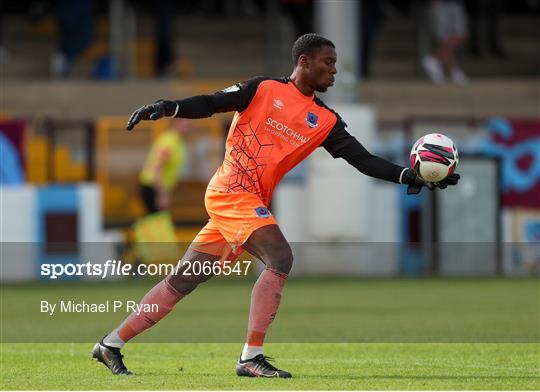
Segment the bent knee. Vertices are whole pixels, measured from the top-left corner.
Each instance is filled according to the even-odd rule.
[[[182,273],[170,274],[167,278],[168,283],[174,288],[183,295],[187,295],[193,291],[198,285],[207,281],[214,276],[213,274],[207,275],[202,274],[196,275],[187,275]]]
[[[289,274],[293,264],[293,256],[291,248],[288,246],[281,249],[277,250],[268,256],[268,260],[266,262],[266,266],[274,269],[286,274]]]

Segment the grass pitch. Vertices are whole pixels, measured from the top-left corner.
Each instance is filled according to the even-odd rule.
[[[103,365],[90,360],[91,344],[2,344],[2,388],[13,390],[67,390],[71,389],[94,390],[168,390],[217,389],[240,390],[283,390],[322,389],[327,390],[388,389],[399,390],[414,389],[441,390],[445,389],[470,390],[474,389],[505,390],[540,390],[540,344],[431,344],[427,343],[419,344],[269,344],[266,349],[268,354],[276,357],[276,365],[292,372],[294,379],[251,379],[237,377],[234,373],[235,361],[241,348],[241,344],[147,344],[132,344],[125,347],[125,363],[137,375],[132,377],[112,376]]]
[[[540,285],[537,279],[424,279],[372,280],[292,279],[287,285],[278,315],[269,332],[265,353],[276,358],[275,365],[291,372],[295,378],[288,380],[238,378],[234,371],[245,333],[252,282],[219,280],[206,283],[185,299],[157,326],[139,336],[123,350],[128,368],[136,373],[135,377],[114,377],[104,366],[89,359],[93,343],[125,318],[126,313],[45,315],[39,311],[40,300],[56,301],[60,299],[99,301],[110,299],[140,299],[153,284],[147,281],[105,284],[85,284],[77,281],[65,284],[1,285],[0,290],[1,305],[0,384],[2,389],[19,390],[195,390],[306,390],[410,389],[439,390],[455,389],[540,390]]]
[[[345,342],[370,343],[540,343],[540,282],[535,279],[292,279],[286,285],[279,311],[268,335],[268,341],[276,343],[338,343]],[[138,302],[155,283],[145,281],[102,284],[76,282],[23,285],[3,285],[0,289],[2,318],[1,325],[3,343],[93,342],[119,324],[128,314],[125,309],[103,313],[56,313],[52,315],[40,312],[40,302],[44,300],[54,303],[64,300],[84,301],[94,303],[116,300]],[[137,337],[136,342],[155,343],[213,343],[240,342],[244,340],[253,281],[248,279],[224,280],[216,279],[202,285],[178,304],[173,311],[154,328]]]

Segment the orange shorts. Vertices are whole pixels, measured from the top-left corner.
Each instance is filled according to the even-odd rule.
[[[228,193],[207,189],[205,196],[205,206],[210,218],[209,222],[202,228],[193,241],[191,248],[197,251],[222,257],[224,260],[242,253],[241,245],[245,243],[254,231],[266,225],[277,224],[273,216],[258,196],[250,193]]]

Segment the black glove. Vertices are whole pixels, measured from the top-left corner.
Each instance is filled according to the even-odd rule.
[[[401,183],[408,185],[407,190],[407,194],[418,194],[421,190],[424,185],[430,190],[432,190],[437,186],[433,183],[425,182],[414,170],[409,168],[404,171],[401,177]]]
[[[139,123],[142,120],[157,120],[165,116],[169,116],[168,117],[176,115],[178,109],[178,105],[175,101],[159,100],[155,104],[145,105],[135,111],[130,117],[127,123],[126,129],[131,131],[135,125]]]
[[[453,173],[441,181],[434,184],[437,188],[444,189],[449,185],[453,186],[457,184],[460,178],[460,175],[456,173]]]

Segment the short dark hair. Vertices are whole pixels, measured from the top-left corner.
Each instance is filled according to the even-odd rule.
[[[335,45],[329,40],[317,34],[313,33],[309,33],[301,36],[294,42],[292,49],[292,56],[293,64],[296,65],[301,54],[309,55],[312,54],[314,50],[322,47],[323,46],[329,46],[335,49]]]

